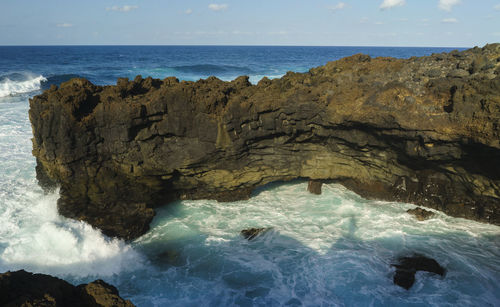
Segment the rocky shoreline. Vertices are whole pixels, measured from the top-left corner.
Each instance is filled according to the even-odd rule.
[[[410,59],[374,58],[364,55],[356,55],[332,62],[304,73],[289,73],[280,79],[270,80],[265,78],[256,85],[250,84],[247,77],[240,77],[228,83],[213,77],[195,82],[179,81],[173,77],[162,80],[137,77],[134,81],[119,79],[116,86],[97,86],[84,79],[73,79],[30,99],[30,118],[33,130],[33,154],[37,160],[37,178],[46,190],[60,185],[59,212],[64,216],[88,222],[110,236],[133,239],[147,232],[155,208],[176,199],[195,199],[206,198],[228,201],[248,198],[253,189],[271,182],[307,178],[320,182],[325,180],[338,182],[367,198],[407,202],[440,210],[450,215],[500,225],[500,43],[479,48]]]

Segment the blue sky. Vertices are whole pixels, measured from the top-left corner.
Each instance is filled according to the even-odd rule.
[[[79,1],[57,0],[0,0],[0,45],[84,45],[91,44],[224,45],[283,45],[430,46],[473,47],[500,41],[500,0],[344,0],[340,1],[320,0],[221,0],[214,1],[196,0],[93,0]]]

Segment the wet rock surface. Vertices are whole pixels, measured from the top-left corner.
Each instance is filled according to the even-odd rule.
[[[364,55],[354,55],[302,73],[288,73],[280,79],[270,80],[265,78],[256,85],[250,84],[246,76],[227,83],[213,77],[195,82],[179,81],[173,77],[162,80],[138,77],[134,80],[119,79],[116,86],[97,86],[84,79],[72,79],[31,99],[29,114],[33,129],[33,150],[44,185],[54,182],[60,185],[59,212],[65,216],[86,221],[111,236],[133,239],[147,231],[156,207],[177,199],[213,199],[228,201],[248,198],[253,189],[271,182],[305,178],[338,182],[367,198],[406,202],[443,211],[443,213],[500,225],[500,44],[494,44],[479,48],[410,59],[374,58]]]
[[[404,288],[407,289],[411,288],[415,281],[415,273],[418,271],[425,271],[437,274],[444,277],[446,270],[440,266],[438,262],[433,259],[417,254],[409,257],[403,257],[398,260],[398,264],[393,264],[394,267],[396,267],[396,271],[393,280],[395,284]]]
[[[250,241],[254,239],[258,236],[261,235],[271,229],[269,228],[248,228],[250,229],[245,229],[240,232],[241,235],[246,239]]]
[[[423,221],[432,218],[435,214],[434,212],[427,210],[426,210],[422,208],[418,207],[416,208],[407,210],[407,214],[408,213],[415,216],[418,219],[416,220]]]
[[[106,306],[125,307],[130,307],[134,306],[129,300],[125,300],[120,297],[117,289],[101,280],[97,280],[87,284],[83,284],[76,287],[61,279],[47,275],[41,274],[35,274],[20,270],[22,271],[10,272],[0,274],[0,306],[49,306],[76,307],[83,306],[102,307]]]
[[[309,180],[308,185],[308,191],[313,194],[320,195],[322,191],[322,183],[321,181],[313,180]]]

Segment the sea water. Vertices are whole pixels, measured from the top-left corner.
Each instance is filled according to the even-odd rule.
[[[52,84],[57,84],[76,76],[86,77],[96,84],[114,84],[117,77],[133,77],[137,74],[162,78],[173,75],[184,80],[195,80],[213,75],[227,81],[246,73],[254,83],[264,76],[278,77],[290,70],[302,72],[331,60],[361,52],[376,56],[410,57],[451,50],[442,48],[295,47],[188,47],[182,46],[76,47],[0,47],[0,272],[22,269],[59,276],[76,285],[100,278],[115,285],[123,296],[139,306],[435,306],[500,306],[500,227],[447,216],[438,212],[435,218],[420,223],[404,211],[415,206],[408,204],[365,200],[340,185],[325,184],[322,195],[311,195],[306,190],[307,182],[276,183],[257,189],[250,200],[227,203],[205,200],[174,202],[159,209],[149,232],[132,242],[108,238],[85,223],[61,217],[56,210],[57,193],[45,195],[36,183],[34,159],[31,154],[31,128],[28,117],[28,99]],[[393,284],[394,269],[391,265],[401,256],[419,253],[435,259],[448,270],[444,277],[418,271],[414,286],[408,291]],[[249,242],[239,234],[241,229],[267,227],[268,231]]]

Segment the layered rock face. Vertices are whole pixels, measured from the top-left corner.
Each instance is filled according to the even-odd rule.
[[[256,85],[250,84],[247,77],[240,77],[230,82],[224,82],[214,77],[196,82],[180,82],[173,77],[162,80],[137,78],[133,81],[119,79],[116,86],[96,86],[83,79],[74,79],[46,91],[30,101],[30,118],[33,129],[33,153],[38,162],[38,178],[48,187],[52,181],[60,186],[59,212],[65,216],[86,221],[110,235],[131,239],[144,233],[154,215],[154,207],[176,199],[194,199],[207,198],[225,201],[248,198],[254,188],[271,182],[305,178],[340,182],[365,197],[414,203],[443,211],[449,215],[500,224],[500,43],[460,52],[408,59],[374,58],[364,55],[356,55],[315,68],[306,73],[288,73],[280,79],[270,80],[265,78]]]
[[[0,274],[0,306],[51,306],[86,307],[90,306],[101,307],[131,307],[135,306],[129,300],[125,300],[120,297],[117,289],[101,280],[97,280],[88,284],[83,284],[76,287],[61,279],[47,275],[41,274],[34,274],[22,270],[14,272],[8,272]]]

